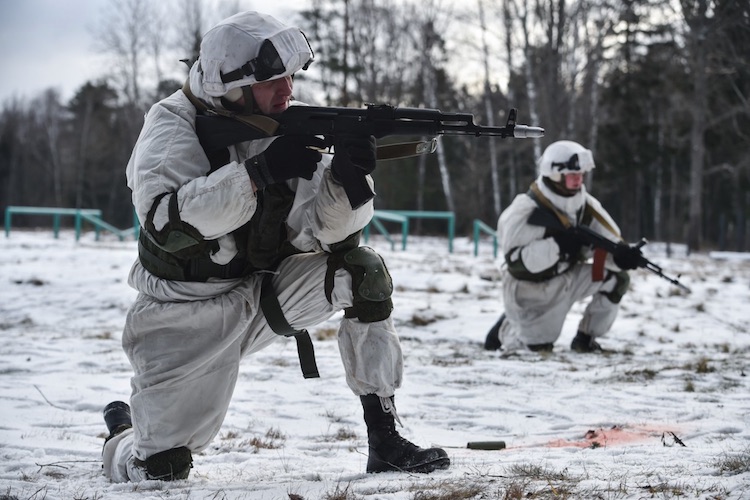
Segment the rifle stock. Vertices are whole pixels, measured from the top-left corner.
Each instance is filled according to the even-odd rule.
[[[501,127],[475,125],[473,115],[468,113],[445,113],[436,109],[414,108],[402,108],[385,105],[368,104],[365,108],[292,106],[282,113],[272,117],[279,125],[270,135],[300,135],[305,134],[323,136],[328,147],[333,146],[335,137],[342,134],[382,137],[393,136],[427,136],[450,135],[483,136],[505,138],[538,138],[544,136],[544,129],[516,124],[517,109],[511,109],[505,126]],[[241,142],[260,138],[268,135],[238,120],[219,115],[198,115],[196,122],[196,132],[205,150],[217,150]],[[352,208],[356,209],[374,197],[363,172],[356,170],[342,175],[342,182]]]
[[[532,213],[528,220],[529,224],[546,228],[556,231],[567,231],[572,233],[582,241],[583,243],[596,248],[600,248],[610,253],[614,253],[618,245],[627,243],[620,243],[610,240],[596,232],[587,226],[579,225],[566,228],[558,218],[548,210],[537,207]],[[690,289],[681,283],[676,278],[672,278],[664,274],[662,268],[641,255],[637,264],[639,268],[644,268],[685,291],[691,293]],[[647,240],[642,238],[634,247],[641,248],[647,244]]]

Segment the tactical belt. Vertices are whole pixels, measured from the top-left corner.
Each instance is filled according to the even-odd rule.
[[[288,322],[285,317],[272,284],[273,273],[266,273],[262,282],[261,291],[260,306],[268,324],[275,333],[281,335],[288,337],[293,336],[296,340],[299,359],[304,378],[319,378],[319,374],[315,358],[314,349],[311,338],[307,330],[303,329],[299,330],[294,329]]]

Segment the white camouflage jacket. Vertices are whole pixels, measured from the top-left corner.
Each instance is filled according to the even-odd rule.
[[[230,147],[230,162],[209,175],[210,164],[195,132],[196,109],[181,90],[155,104],[149,111],[126,170],[127,181],[138,218],[143,226],[156,198],[165,193],[154,213],[153,224],[158,231],[168,223],[168,207],[171,196],[176,196],[180,219],[199,231],[205,240],[217,240],[219,249],[210,257],[216,264],[227,264],[237,253],[236,243],[230,233],[247,223],[256,211],[257,199],[243,161],[263,151],[275,138],[269,138],[246,142]],[[301,251],[328,250],[328,245],[339,242],[367,225],[373,214],[372,201],[353,211],[342,187],[334,182],[330,174],[330,158],[324,158],[311,181],[299,178],[286,181],[296,195],[287,222],[290,242]],[[130,279],[131,284],[141,291],[153,292],[153,287],[144,285],[148,273],[136,263]]]
[[[572,265],[561,259],[558,245],[552,237],[545,237],[546,228],[527,223],[530,215],[539,206],[526,192],[516,196],[511,205],[504,210],[498,221],[498,237],[502,253],[499,264],[501,268],[507,270],[508,260],[518,261],[519,257],[526,271],[532,275],[544,275],[557,266],[555,275],[563,274]],[[586,204],[601,216],[613,231],[595,219],[587,224],[592,230],[613,241],[618,241],[620,233],[619,227],[597,199],[585,191],[585,186],[573,197],[564,197],[557,194],[544,184],[541,176],[535,181],[541,192],[557,209],[566,214],[570,222],[575,225],[581,223],[583,208]],[[620,271],[613,261],[612,256],[608,255],[605,264],[605,268]],[[592,253],[588,247],[585,251],[585,257],[590,257]]]

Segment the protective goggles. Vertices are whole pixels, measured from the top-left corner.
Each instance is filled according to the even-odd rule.
[[[247,62],[238,69],[221,75],[222,82],[226,84],[233,81],[239,80],[247,76],[253,76],[257,82],[265,81],[275,76],[286,72],[286,68],[276,48],[270,40],[266,39],[262,43],[257,57]],[[313,56],[308,60],[302,68],[302,70],[306,70],[313,61],[314,54],[308,40],[302,33]]]
[[[592,169],[594,165],[593,157],[590,151],[586,150],[572,155],[567,162],[551,162],[551,169],[556,169],[560,172],[577,172],[582,170],[587,171]]]

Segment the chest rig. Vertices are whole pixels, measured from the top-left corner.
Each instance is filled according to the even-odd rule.
[[[241,227],[230,233],[235,242],[238,253],[229,263],[221,265],[212,261],[210,256],[220,248],[215,240],[204,240],[197,230],[180,219],[176,193],[164,193],[155,200],[139,237],[139,257],[144,268],[156,276],[171,280],[204,282],[210,278],[235,279],[244,277],[258,271],[273,270],[283,258],[298,252],[288,241],[285,222],[294,200],[294,192],[284,184],[275,184],[256,194],[258,201],[256,210],[251,220]],[[160,231],[153,225],[153,215],[161,200],[169,195],[169,222]],[[209,173],[229,162],[228,150],[224,150],[224,156],[213,152],[209,157],[213,167]]]
[[[180,219],[176,193],[164,193],[155,200],[139,237],[139,259],[144,268],[154,275],[167,280],[204,282],[211,278],[236,279],[246,277],[257,272],[265,272],[261,287],[260,307],[271,329],[277,334],[295,337],[304,378],[319,377],[311,338],[306,330],[296,330],[287,322],[272,285],[273,272],[285,257],[302,252],[289,243],[286,222],[296,194],[284,183],[278,183],[256,192],[257,202],[256,209],[250,221],[228,234],[234,241],[238,252],[228,264],[220,265],[212,261],[210,256],[220,249],[217,240],[204,240],[199,231]],[[229,149],[209,149],[202,143],[210,164],[209,175],[230,162]],[[157,230],[152,222],[156,208],[164,196],[169,196],[169,221],[163,229]],[[195,105],[197,100],[188,90],[187,95]],[[205,108],[199,100],[197,108],[200,114]],[[260,129],[256,138],[268,137]]]

